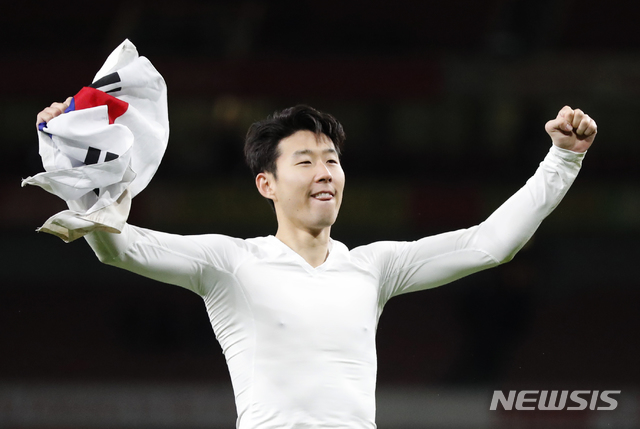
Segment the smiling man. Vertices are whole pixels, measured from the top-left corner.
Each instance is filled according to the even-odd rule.
[[[595,122],[581,111],[565,107],[545,125],[554,145],[527,184],[478,226],[408,242],[377,242],[350,250],[330,237],[331,226],[337,219],[346,179],[340,163],[340,151],[346,135],[337,119],[304,105],[283,110],[251,127],[246,137],[245,154],[260,193],[273,203],[278,223],[277,235],[243,240],[222,235],[178,236],[126,225],[121,234],[94,232],[85,237],[101,261],[160,281],[186,287],[203,297],[214,332],[224,351],[234,389],[240,429],[293,428],[375,428],[376,328],[385,303],[393,296],[443,285],[469,274],[507,262],[529,240],[542,220],[556,207],[577,175],[585,152],[593,142],[597,131]],[[46,122],[66,109],[66,105],[56,103],[39,114],[37,123]]]
[[[324,134],[308,130],[299,130],[281,140],[277,146],[277,159],[273,171],[261,171],[256,174],[256,186],[264,197],[273,201],[278,221],[278,230],[275,236],[298,253],[315,268],[323,263],[327,256],[327,245],[330,235],[330,228],[336,220],[341,203],[345,180],[345,176],[339,161],[339,155],[331,139]],[[252,151],[251,138],[248,139],[247,151]],[[333,137],[342,140],[342,136]]]

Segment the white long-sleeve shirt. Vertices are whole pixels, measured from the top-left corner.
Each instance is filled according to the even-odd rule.
[[[96,231],[86,237],[101,261],[160,281],[186,287],[203,297],[214,332],[223,349],[231,376],[238,414],[237,427],[241,429],[294,428],[375,428],[376,328],[385,303],[393,296],[443,285],[464,276],[509,261],[534,233],[540,223],[559,203],[578,173],[583,155],[552,147],[533,177],[483,223],[470,228],[428,237],[412,242],[378,242],[351,249],[332,239],[327,260],[316,269],[274,236],[240,239],[219,235],[178,236],[127,225],[119,235]]]

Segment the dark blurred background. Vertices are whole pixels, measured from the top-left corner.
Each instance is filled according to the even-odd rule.
[[[598,121],[599,135],[570,194],[513,262],[444,287],[392,299],[379,324],[379,427],[631,427],[640,427],[640,384],[638,328],[640,208],[638,117],[640,110],[640,37],[636,3],[618,0],[314,1],[125,1],[103,3],[22,1],[3,6],[0,21],[2,76],[0,83],[0,205],[0,427],[100,427],[99,416],[111,416],[109,427],[232,427],[235,416],[228,372],[198,295],[101,265],[83,240],[69,244],[33,230],[66,205],[39,188],[20,188],[20,179],[42,171],[34,123],[37,112],[88,85],[108,54],[127,37],[154,63],[168,84],[171,137],[162,165],[148,188],[134,200],[130,223],[174,233],[221,233],[242,237],[275,234],[275,217],[255,189],[241,155],[246,127],[277,109],[304,102],[336,115],[348,134],[343,163],[347,176],[346,197],[332,236],[351,247],[376,240],[410,240],[479,223],[524,183],[551,146],[543,126],[565,104],[583,109]],[[492,391],[510,389],[621,390],[617,412],[488,412]],[[181,399],[183,421],[157,417]],[[197,408],[194,397],[222,401]],[[428,403],[443,405],[427,414]],[[403,412],[408,399],[416,403]]]

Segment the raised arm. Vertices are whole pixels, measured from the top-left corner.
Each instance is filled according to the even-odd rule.
[[[95,231],[85,236],[85,238],[101,262],[121,268],[159,281],[184,287],[201,295],[206,295],[209,288],[215,287],[217,282],[225,276],[232,275],[235,268],[247,254],[244,240],[216,234],[185,236],[160,232],[125,224],[121,234],[114,234],[102,231]]]
[[[222,276],[233,270],[233,264],[242,258],[243,241],[220,235],[190,236],[183,236],[158,232],[136,227],[126,224],[130,199],[129,191],[125,190],[117,205],[113,204],[101,209],[98,216],[107,217],[113,222],[123,225],[120,235],[96,229],[84,236],[100,261],[164,282],[181,286],[200,294],[206,293],[205,287],[214,287],[216,276]],[[72,99],[68,98],[64,103],[55,103],[37,114],[36,125],[41,130],[41,124],[45,124],[66,111]],[[207,284],[202,283],[206,278]]]
[[[593,142],[597,131],[596,123],[582,111],[564,107],[555,119],[548,122],[545,127],[553,142],[551,149],[535,173],[522,188],[504,203],[482,223],[470,228],[432,236],[413,242],[383,242],[353,250],[379,269],[382,289],[381,296],[383,302],[395,295],[440,286],[467,275],[511,260],[532,236],[544,218],[552,212],[564,196],[578,174],[584,154]]]

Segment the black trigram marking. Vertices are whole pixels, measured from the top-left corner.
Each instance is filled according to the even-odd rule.
[[[92,147],[88,147],[87,154],[84,161],[85,165],[97,164],[99,161],[102,150]],[[107,162],[118,158],[118,155],[107,151],[105,155],[104,162]],[[99,188],[92,190],[99,197]]]
[[[89,147],[84,161],[85,165],[90,165],[95,164],[98,162],[101,150],[91,147]]]
[[[97,164],[100,160],[101,150],[93,147],[88,147],[87,154],[84,161],[85,165]],[[104,162],[107,162],[118,158],[118,155],[110,152],[106,152]]]
[[[110,74],[103,77],[90,85],[89,87],[98,89],[99,88],[114,84],[122,81],[117,71]],[[104,92],[108,93],[120,91],[123,88],[117,87]]]
[[[105,162],[107,162],[118,158],[118,155],[110,152],[107,152],[105,156]]]

